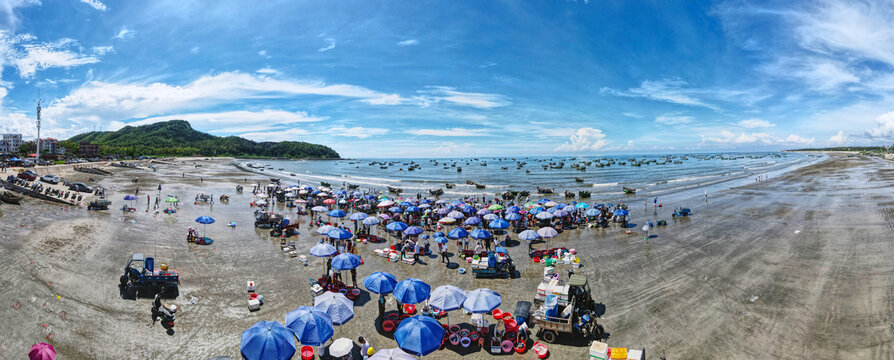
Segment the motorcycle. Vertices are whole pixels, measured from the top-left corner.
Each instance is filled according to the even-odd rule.
[[[170,329],[174,327],[175,317],[174,315],[177,311],[177,305],[167,305],[161,303],[160,295],[156,294],[153,302],[152,311],[152,315],[153,325],[159,318],[161,321],[161,325],[166,329]]]

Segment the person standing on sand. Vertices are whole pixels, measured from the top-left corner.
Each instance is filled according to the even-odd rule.
[[[357,283],[356,279],[357,277],[357,273],[356,268],[350,270],[351,277],[352,281],[352,285],[356,288],[357,287]]]

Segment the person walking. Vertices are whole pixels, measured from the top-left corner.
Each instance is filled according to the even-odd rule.
[[[357,286],[357,274],[356,267],[355,269],[351,269],[350,272],[353,286],[356,288]]]

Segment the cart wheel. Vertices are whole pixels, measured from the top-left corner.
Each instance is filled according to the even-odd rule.
[[[126,275],[122,275],[120,278],[120,284],[123,285],[127,285],[128,279]]]
[[[541,339],[546,342],[549,343],[554,343],[556,339],[557,335],[555,331],[549,330],[543,330],[541,334]]]
[[[602,340],[604,336],[604,329],[602,325],[598,324],[597,323],[594,330],[595,340]]]

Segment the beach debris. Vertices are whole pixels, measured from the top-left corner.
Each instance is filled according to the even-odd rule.
[[[17,301],[15,301],[12,306],[13,309],[18,310],[21,306],[21,304]]]
[[[750,298],[749,297],[749,302],[753,303],[759,298],[757,297],[759,296],[755,295]]]
[[[798,234],[802,231],[798,230],[795,230],[794,233],[796,234]]]

